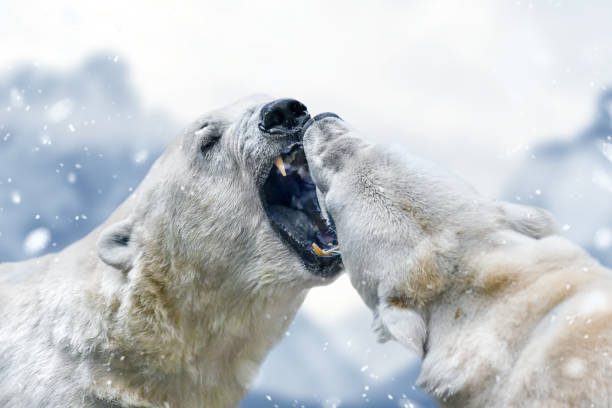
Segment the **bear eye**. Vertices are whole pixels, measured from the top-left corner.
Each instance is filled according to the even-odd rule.
[[[203,154],[207,152],[220,138],[219,136],[216,136],[212,137],[206,138],[201,142],[200,149]]]
[[[195,131],[195,135],[200,139],[200,149],[201,153],[205,154],[220,138],[221,134],[212,127],[206,122],[201,125],[199,129]]]

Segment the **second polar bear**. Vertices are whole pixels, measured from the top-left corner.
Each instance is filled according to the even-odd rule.
[[[382,339],[394,339],[424,358],[419,383],[446,407],[609,407],[612,403],[612,274],[576,245],[555,234],[556,228],[550,216],[542,210],[486,199],[457,177],[428,162],[396,149],[366,143],[337,116],[329,114],[321,117],[305,131],[304,144],[312,176],[319,188],[319,200],[336,224],[340,251],[353,285],[375,314],[375,325]]]

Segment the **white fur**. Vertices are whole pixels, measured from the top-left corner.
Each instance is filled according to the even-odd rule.
[[[343,260],[354,286],[375,315],[375,327],[383,339],[393,338],[424,358],[419,383],[446,407],[607,407],[612,405],[612,283],[611,274],[579,248],[555,234],[556,228],[552,218],[542,210],[486,199],[455,176],[427,162],[402,151],[365,143],[341,120],[329,116],[312,125],[306,132],[304,143],[311,173],[320,190],[319,200],[335,221]]]
[[[310,274],[295,253],[285,245],[271,227],[260,202],[258,184],[265,178],[286,141],[281,137],[264,136],[258,129],[260,107],[271,98],[250,99],[203,116],[184,131],[157,161],[136,192],[115,211],[108,221],[88,236],[59,253],[20,263],[0,265],[0,407],[237,407],[268,351],[282,336],[304,298],[307,289],[325,281]],[[199,146],[220,136],[216,144],[203,154]]]

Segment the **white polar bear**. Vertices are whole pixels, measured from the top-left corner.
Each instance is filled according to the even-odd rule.
[[[330,282],[342,268],[339,256],[324,259],[315,257],[311,244],[334,245],[336,237],[319,212],[300,141],[302,125],[310,116],[299,101],[288,99],[253,98],[205,115],[190,125],[158,159],[138,189],[115,211],[108,221],[85,238],[58,253],[25,262],[0,265],[0,407],[237,407],[264,357],[284,333],[310,287]]]
[[[334,114],[322,116],[305,131],[304,146],[312,176],[318,187],[321,206],[335,222],[342,258],[354,286],[375,315],[375,324],[383,340],[393,338],[424,358],[419,383],[446,407],[612,407],[612,274],[582,250],[558,235],[552,218],[541,210],[486,199],[456,177],[425,161],[395,149],[365,143]]]

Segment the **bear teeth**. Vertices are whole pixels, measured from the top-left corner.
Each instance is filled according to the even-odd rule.
[[[338,246],[333,247],[327,250],[324,250],[320,248],[317,244],[313,242],[312,246],[314,253],[318,256],[328,256],[334,252],[337,252],[338,248]]]
[[[286,176],[285,164],[281,156],[279,156],[274,160],[274,164],[278,169],[282,176]]]

